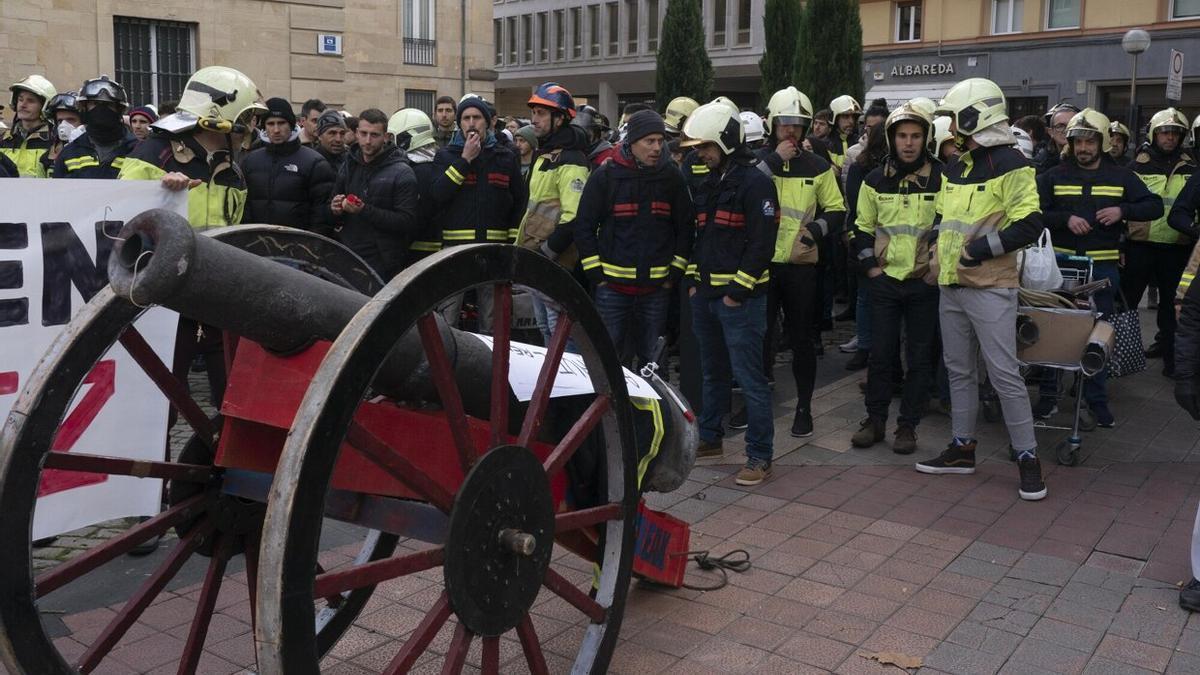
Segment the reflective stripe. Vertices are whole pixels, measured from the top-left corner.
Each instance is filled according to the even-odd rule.
[[[1195,277],[1195,274],[1184,273],[1177,287],[1183,291],[1186,291],[1190,286]]]
[[[688,265],[687,259],[680,256],[674,256],[672,261],[671,266],[676,267],[680,269],[685,269]]]
[[[1118,186],[1096,185],[1091,188],[1091,194],[1094,196],[1098,196],[1121,197],[1124,195],[1124,186]]]
[[[829,229],[828,224],[826,220],[822,218],[814,220],[811,224],[817,225],[822,237],[827,236]]]
[[[590,270],[600,266],[600,259],[598,255],[594,255],[583,259],[581,263],[584,270]]]
[[[873,249],[865,248],[859,251],[858,258],[860,260],[864,260],[873,257],[874,253]]]
[[[811,214],[802,210],[780,205],[780,213],[783,218],[793,219],[799,221],[803,224],[809,222],[811,219]]]
[[[1086,250],[1083,255],[1097,261],[1112,261],[1119,260],[1120,251],[1115,249],[1106,249],[1102,250]],[[1079,255],[1078,250],[1056,246],[1052,248],[1056,252],[1074,256]]]
[[[471,230],[447,230],[443,231],[443,239],[450,241],[470,241],[475,239],[475,230]]]
[[[117,157],[110,163],[113,168],[119,169],[123,166],[125,158],[123,157]]]
[[[435,252],[441,250],[442,247],[440,242],[424,241],[416,241],[410,246],[410,250],[426,252]]]
[[[100,165],[96,158],[92,156],[83,156],[66,160],[65,159],[64,164],[68,170],[73,171],[88,167],[98,167]]]
[[[664,278],[669,275],[670,266],[655,266],[650,268],[649,274],[651,279],[657,279]]]
[[[882,230],[891,237],[900,236],[908,236],[921,237],[928,229],[912,225],[898,225],[881,225],[877,226],[877,231]]]
[[[449,166],[445,173],[452,181],[459,185],[462,185],[464,181],[464,176],[453,166]]]
[[[992,232],[987,235],[986,239],[993,257],[998,257],[1004,255],[1005,251],[1002,242],[998,233]]]
[[[956,232],[965,236],[970,236],[972,235],[979,236],[996,231],[996,226],[991,224],[982,227],[979,225],[965,223],[961,221],[949,220],[944,220],[934,229]]]
[[[486,232],[486,239],[489,241],[506,241],[509,237],[508,230],[487,229]]]
[[[692,173],[697,175],[710,173],[709,172],[708,166],[701,164],[697,165],[692,165],[691,168]]]
[[[1083,189],[1082,185],[1053,185],[1053,194],[1056,196],[1081,196],[1083,193]]]
[[[727,284],[731,282],[735,282],[749,289],[753,290],[757,285],[767,283],[770,278],[770,271],[768,268],[757,280],[749,274],[739,270],[736,274],[714,273],[709,275],[709,283],[714,286],[718,286]]]
[[[636,268],[622,267],[601,262],[601,264],[604,274],[613,277],[627,279],[636,279]]]

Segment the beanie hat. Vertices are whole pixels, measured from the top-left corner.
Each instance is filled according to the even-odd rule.
[[[626,140],[631,144],[648,135],[666,133],[664,120],[660,115],[652,110],[640,110],[631,115],[626,122]]]
[[[492,122],[493,114],[491,108],[484,99],[478,96],[466,96],[459,103],[456,110],[456,121],[461,128],[461,118],[465,110],[469,108],[475,108],[479,110],[485,119],[486,124],[490,127]]]
[[[291,105],[287,100],[277,97],[266,100],[266,106],[268,111],[264,120],[274,117],[279,117],[288,122],[293,128],[296,124],[296,117]]]
[[[327,110],[319,116],[317,123],[317,135],[319,136],[329,129],[337,127],[343,129],[347,128],[345,119],[339,111]]]
[[[136,115],[140,115],[147,119],[151,123],[156,122],[158,117],[150,106],[140,106],[132,109],[128,114],[130,118],[134,117]]]
[[[535,128],[531,125],[526,125],[519,128],[515,133],[526,141],[535,152],[538,148],[539,144]]]

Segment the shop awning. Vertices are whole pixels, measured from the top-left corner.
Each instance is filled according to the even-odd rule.
[[[871,101],[877,98],[886,98],[890,110],[915,97],[925,97],[932,99],[935,103],[943,97],[953,83],[925,83],[916,82],[900,84],[882,84],[873,86],[865,95],[863,103],[864,108],[869,105]]]

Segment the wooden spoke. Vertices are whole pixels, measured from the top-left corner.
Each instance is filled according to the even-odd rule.
[[[546,473],[552,477],[563,468],[578,448],[600,421],[611,405],[611,398],[607,395],[598,395],[592,403],[553,450],[544,463]]]
[[[460,621],[456,627],[443,664],[442,675],[454,675],[461,673],[469,650],[473,635]]]
[[[543,583],[550,590],[586,615],[595,623],[603,623],[606,617],[606,610],[555,570],[551,568],[546,570],[546,574]]]
[[[119,341],[126,350],[196,432],[201,441],[211,448],[215,432],[209,419],[188,392],[185,384],[175,377],[171,371],[161,360],[134,325],[130,325],[120,336]]]
[[[481,670],[484,675],[499,675],[499,637],[494,636],[482,638],[482,649]]]
[[[621,504],[614,502],[603,505],[580,510],[562,513],[555,516],[555,534],[592,526],[611,520],[623,517],[624,510]]]
[[[503,444],[508,432],[510,351],[512,318],[512,288],[510,283],[496,283],[494,287],[493,318],[493,358],[490,406],[491,442],[493,447]]]
[[[188,675],[195,672],[196,667],[199,662],[215,606],[225,570],[233,551],[234,535],[222,534],[216,545],[216,552],[210,560],[186,643],[179,662],[178,675]]]
[[[452,613],[447,594],[443,591],[434,605],[426,615],[384,671],[385,675],[395,675],[408,672],[425,650]]]
[[[245,543],[244,557],[250,606],[251,634],[255,634],[257,614],[257,585],[259,561],[259,554],[260,538],[256,533],[253,537],[249,537]]]
[[[572,322],[568,314],[560,314],[547,349],[547,353],[538,377],[534,392],[525,416],[517,444],[528,448],[530,443],[536,437],[544,418],[553,386],[571,330]]]
[[[142,478],[154,478],[199,483],[208,482],[214,475],[213,468],[208,466],[97,455],[60,452],[49,452],[42,468]]]
[[[531,675],[548,675],[548,669],[530,615],[526,614],[517,628],[519,638]]]
[[[433,313],[421,317],[417,323],[421,339],[429,365],[429,372],[438,392],[457,452],[461,468],[465,475],[478,457],[478,451],[469,434],[469,429],[461,397],[452,367],[446,354],[440,331]]]
[[[448,514],[453,503],[453,496],[442,486],[413,464],[396,452],[383,441],[357,422],[351,421],[345,440],[361,454],[442,511]]]
[[[393,557],[353,566],[318,575],[314,583],[314,598],[325,598],[356,589],[375,585],[383,581],[433,568],[442,564],[444,559],[444,550],[441,546],[406,555]]]

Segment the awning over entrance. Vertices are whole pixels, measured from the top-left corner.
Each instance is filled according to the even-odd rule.
[[[918,82],[900,84],[881,84],[873,86],[865,95],[863,103],[864,108],[869,105],[871,101],[877,98],[886,98],[890,110],[915,97],[927,97],[937,103],[954,83]]]

